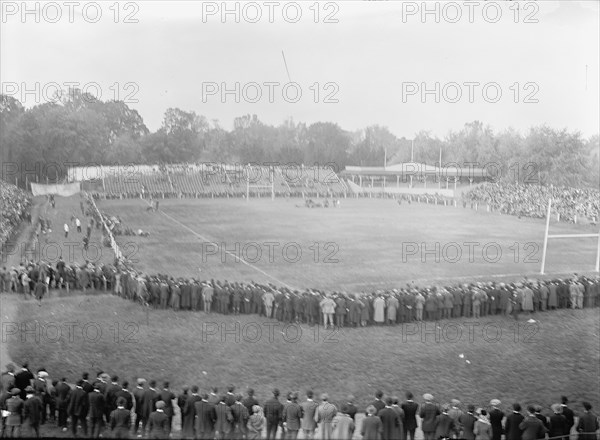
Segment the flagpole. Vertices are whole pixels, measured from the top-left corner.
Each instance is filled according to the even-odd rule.
[[[547,213],[546,222],[546,226],[543,245],[542,258],[540,273],[542,275],[544,274],[547,248],[548,237],[549,233],[550,218],[552,201],[551,197],[548,201]]]

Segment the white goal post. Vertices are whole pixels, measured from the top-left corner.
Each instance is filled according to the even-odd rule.
[[[595,267],[595,272],[600,272],[600,231],[596,234],[561,234],[549,235],[550,217],[551,213],[552,199],[548,199],[548,204],[546,222],[545,234],[544,238],[542,259],[540,273],[542,276],[545,272],[545,266],[547,250],[548,239],[578,238],[597,238],[598,243],[597,247],[597,251]]]
[[[271,200],[275,200],[274,181],[274,169],[272,168],[269,169],[269,175],[270,185],[251,185],[250,182],[250,163],[246,168],[246,200],[248,203],[250,196],[250,188],[262,189],[266,188],[271,190]]]

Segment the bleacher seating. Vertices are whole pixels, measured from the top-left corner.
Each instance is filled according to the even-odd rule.
[[[266,196],[271,194],[271,181],[273,181],[274,192],[278,196],[313,196],[344,195],[348,190],[345,184],[331,169],[324,167],[303,167],[293,170],[276,167],[259,166],[239,167],[222,165],[200,166],[193,164],[180,164],[149,167],[143,172],[113,173],[104,177],[102,185],[93,185],[98,192],[103,192],[110,197],[137,197],[141,196],[162,197],[242,197],[246,195],[248,178],[250,178],[251,196],[257,195]]]

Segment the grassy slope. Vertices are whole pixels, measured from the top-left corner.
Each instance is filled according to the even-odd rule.
[[[234,382],[239,390],[252,385],[263,400],[275,385],[283,391],[309,388],[330,393],[335,401],[343,399],[346,393],[353,392],[362,408],[370,399],[375,388],[397,395],[411,389],[417,395],[431,391],[441,403],[457,396],[462,402],[483,405],[491,398],[499,398],[507,405],[514,401],[540,403],[546,408],[565,393],[578,405],[584,399],[600,406],[598,384],[600,351],[598,309],[579,311],[566,310],[538,315],[539,327],[526,327],[523,318],[519,323],[520,333],[516,343],[514,321],[502,318],[481,319],[471,339],[467,325],[471,320],[455,320],[463,332],[461,339],[455,337],[455,330],[440,322],[446,333],[437,342],[432,334],[426,335],[408,327],[351,329],[335,334],[321,330],[315,342],[315,329],[304,326],[298,342],[286,342],[279,326],[274,331],[272,341],[262,319],[252,315],[235,317],[188,312],[151,311],[148,317],[142,307],[114,296],[87,296],[49,298],[40,309],[32,301],[19,303],[16,322],[32,327],[36,323],[44,328],[51,322],[61,328],[61,336],[57,337],[56,326],[40,331],[39,342],[30,334],[22,342],[17,335],[6,335],[11,357],[16,363],[29,360],[31,365],[44,365],[55,376],[65,373],[72,381],[83,371],[102,369],[132,380],[137,377],[169,379],[174,388],[196,383],[204,389],[213,384],[221,386]],[[235,334],[209,334],[207,325],[225,325],[227,329],[234,329],[236,320],[239,324],[239,340],[235,341]],[[484,336],[482,329],[486,323],[492,323],[502,330],[499,342],[490,342],[496,335],[495,326]],[[78,322],[71,341],[65,322]],[[81,335],[85,323],[91,323],[87,338]],[[257,325],[262,328],[262,336],[254,343]],[[288,331],[288,341],[295,339],[295,328]],[[101,329],[102,336],[96,341],[96,328]],[[131,342],[123,341],[133,331]],[[428,323],[427,330],[433,329],[433,323]]]

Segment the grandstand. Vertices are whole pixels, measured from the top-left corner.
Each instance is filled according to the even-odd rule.
[[[490,175],[485,168],[461,167],[456,164],[449,164],[443,167],[427,165],[422,163],[409,162],[380,167],[347,166],[339,175],[347,179],[348,185],[354,193],[360,196],[376,194],[409,194],[413,195],[438,194],[448,197],[454,197],[459,183],[468,182],[469,186],[489,179]]]
[[[178,164],[174,165],[147,166],[140,167],[132,171],[131,166],[111,169],[100,167],[93,173],[84,173],[74,170],[69,173],[71,181],[92,174],[95,179],[84,179],[83,189],[97,193],[103,193],[110,198],[151,197],[158,198],[189,197],[203,198],[208,197],[245,197],[250,185],[252,189],[250,196],[266,196],[271,194],[271,187],[276,196],[299,197],[325,197],[329,196],[344,197],[349,190],[345,182],[330,168],[321,166],[287,168],[255,165],[241,166],[217,164]]]

